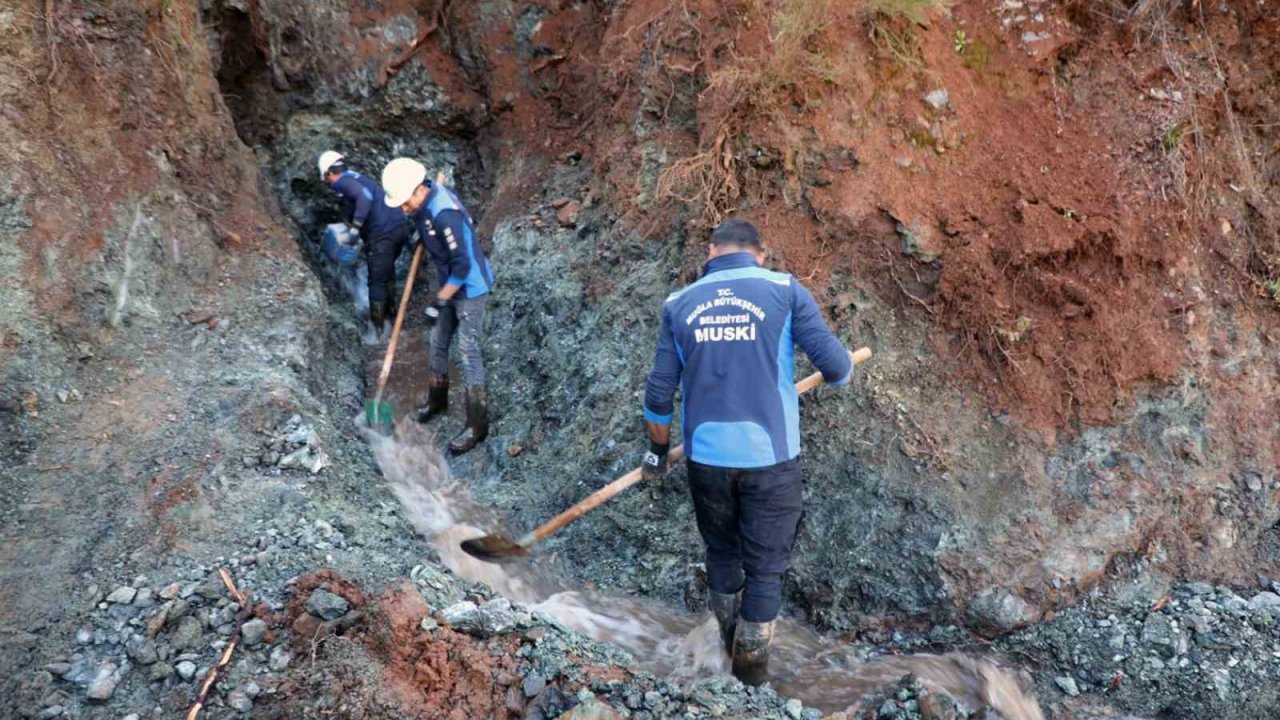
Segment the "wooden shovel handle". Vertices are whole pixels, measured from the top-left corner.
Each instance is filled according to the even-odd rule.
[[[379,377],[375,399],[375,403],[380,402],[388,380],[397,346],[423,250],[423,243],[419,242],[414,251],[410,268],[394,324],[392,333]]]
[[[642,479],[642,468],[637,468],[620,477],[537,528],[519,541],[520,545],[527,547],[546,538],[575,521],[591,510],[608,501],[621,492],[638,482]],[[796,383],[796,392],[802,394],[823,383],[822,373],[816,372]],[[849,355],[854,365],[860,364],[872,356],[872,352],[869,348],[863,347]],[[668,462],[673,463],[683,458],[685,453],[683,444],[672,449],[668,455]]]

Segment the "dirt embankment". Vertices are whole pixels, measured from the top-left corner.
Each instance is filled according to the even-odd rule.
[[[369,172],[402,152],[450,169],[492,241],[503,287],[493,303],[495,438],[454,467],[477,495],[526,529],[637,461],[636,401],[662,296],[697,270],[706,228],[727,211],[746,213],[766,229],[776,263],[811,284],[846,342],[874,345],[878,358],[851,390],[805,400],[809,511],[787,588],[787,613],[874,640],[947,622],[1000,633],[1041,619],[1098,586],[1136,581],[1158,605],[1172,576],[1249,583],[1258,569],[1277,575],[1277,310],[1277,15],[1264,4],[962,2],[919,23],[833,2],[507,2],[354,4],[258,2],[28,2],[0,13],[0,159],[0,409],[3,485],[4,665],[28,669],[34,714],[81,695],[37,668],[71,645],[80,613],[96,613],[93,652],[126,654],[110,589],[172,575],[236,551],[243,574],[272,589],[314,564],[338,564],[379,579],[404,574],[419,550],[386,507],[367,452],[347,430],[361,394],[354,334],[344,307],[329,313],[276,208],[308,231],[327,219],[311,165],[318,150],[342,146]],[[656,501],[639,492],[610,504],[547,545],[569,574],[607,589],[700,603],[693,521],[677,477]],[[404,672],[395,689],[439,679],[448,705],[511,658],[445,634],[366,648]],[[268,462],[281,420],[302,411],[337,460],[320,483]],[[389,628],[408,632],[413,598],[389,598]],[[213,598],[198,622],[212,636],[229,606]],[[175,710],[187,688],[171,674],[156,681]],[[150,678],[130,675],[120,694],[147,698]],[[1102,658],[1108,618],[1088,619]],[[1095,668],[1079,681],[1099,690],[1114,677]],[[1152,687],[1174,677],[1143,659]],[[508,698],[481,694],[480,711]]]
[[[1277,408],[1274,209],[1275,88],[1261,79],[1276,68],[1274,10],[1245,6],[960,3],[916,17],[822,2],[735,4],[692,0],[686,3],[446,5],[443,23],[379,97],[415,97],[423,78],[466,117],[481,172],[457,164],[506,263],[509,292],[543,299],[544,318],[499,303],[495,310],[494,346],[524,349],[525,365],[497,370],[504,441],[530,452],[463,463],[487,501],[512,510],[514,524],[526,526],[635,459],[623,440],[635,432],[617,412],[642,380],[655,300],[696,273],[707,227],[728,212],[744,213],[765,227],[776,264],[810,283],[849,344],[873,344],[878,354],[856,394],[806,404],[815,536],[803,538],[794,597],[816,618],[844,627],[858,612],[945,615],[983,598],[1016,597],[1024,623],[1114,574],[1124,558],[1154,556],[1163,573],[1243,580],[1271,553],[1268,530],[1279,517],[1276,438],[1265,429]],[[642,546],[668,568],[693,560],[677,502],[660,503],[662,535],[624,530],[614,550],[625,558]],[[403,43],[360,58],[325,85],[352,90],[397,54]],[[623,579],[625,586],[680,597],[687,589],[677,572]],[[356,36],[408,19],[420,34],[432,18],[407,13],[357,17]],[[550,499],[532,498],[494,477],[557,478]],[[818,539],[869,527],[874,540],[852,554]],[[568,544],[572,568],[615,578],[630,566],[606,568]],[[567,477],[555,456],[581,457],[586,466]],[[303,137],[275,144],[275,151],[296,158]],[[638,500],[600,527],[644,511]]]
[[[792,596],[813,618],[844,628],[863,613],[945,617],[984,597],[1017,597],[1027,620],[1093,586],[1127,556],[1153,555],[1168,573],[1247,579],[1280,512],[1275,493],[1276,440],[1262,431],[1276,407],[1275,312],[1266,284],[1275,280],[1271,200],[1274,91],[1256,72],[1276,63],[1268,9],[1152,3],[1132,8],[1038,4],[994,8],[967,2],[914,19],[853,6],[647,2],[444,4],[438,10],[391,3],[374,12],[340,3],[206,7],[220,81],[242,138],[259,148],[288,213],[308,232],[328,218],[307,169],[318,149],[341,144],[368,170],[405,151],[449,169],[504,256],[510,304],[495,300],[494,352],[522,352],[525,362],[495,368],[500,441],[520,449],[464,463],[485,500],[513,513],[512,524],[529,525],[634,461],[625,407],[643,376],[656,298],[696,273],[706,226],[732,209],[764,226],[777,264],[811,283],[847,342],[877,347],[867,383],[851,394],[809,403],[806,446],[812,459],[815,534],[804,538]],[[657,509],[672,521],[615,536],[623,558],[643,547],[667,569],[695,560],[674,498]],[[621,567],[625,586],[677,597],[689,590],[679,572],[632,572]],[[570,568],[590,579],[619,573],[570,546]],[[822,539],[869,527],[873,540],[853,554]],[[549,478],[554,490],[531,499],[522,488]],[[576,457],[580,471],[566,474],[556,457]],[[540,298],[547,313],[530,314],[526,298]],[[619,504],[619,518],[642,510]]]

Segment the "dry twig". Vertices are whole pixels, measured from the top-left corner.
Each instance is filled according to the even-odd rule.
[[[441,0],[432,15],[431,25],[418,34],[408,48],[389,62],[386,68],[382,85],[390,80],[403,66],[409,62],[423,46],[425,42],[431,35],[435,34],[440,27],[444,18],[446,0]]]
[[[221,669],[228,665],[232,655],[240,640],[242,626],[252,612],[252,607],[249,594],[242,591],[237,588],[229,573],[223,568],[219,567],[218,571],[223,582],[232,596],[241,607],[237,617],[234,631],[217,664],[212,667],[206,677],[195,702],[186,716],[186,720],[196,720],[207,701],[208,696],[220,674]]]

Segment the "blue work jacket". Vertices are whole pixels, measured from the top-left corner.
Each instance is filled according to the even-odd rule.
[[[811,293],[792,276],[760,268],[752,254],[745,252],[722,255],[706,263],[701,279],[667,298],[663,307],[660,335],[652,372],[648,377],[644,406],[645,419],[661,425],[672,422],[674,394],[679,384],[682,395],[682,427],[687,456],[695,462],[719,468],[762,468],[795,458],[800,452],[798,396],[794,386],[794,347],[798,344],[830,384],[841,385],[849,382],[853,367],[847,351],[826,324]]]

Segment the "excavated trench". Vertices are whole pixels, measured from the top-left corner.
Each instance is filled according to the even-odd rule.
[[[337,203],[314,174],[314,156],[332,147],[345,153],[354,169],[374,177],[391,157],[406,155],[420,159],[431,169],[443,169],[477,217],[496,230],[502,247],[490,251],[499,269],[500,287],[494,298],[490,334],[506,347],[488,347],[488,363],[505,368],[540,368],[545,358],[522,353],[509,342],[528,318],[523,308],[539,298],[520,295],[534,283],[552,285],[557,278],[541,274],[546,268],[573,263],[565,247],[534,248],[538,240],[513,228],[512,218],[483,218],[495,178],[503,175],[503,153],[485,144],[481,130],[452,118],[387,113],[374,99],[363,105],[334,106],[312,88],[281,90],[260,48],[253,41],[253,25],[244,11],[222,8],[215,40],[221,59],[217,79],[241,140],[255,149],[313,271],[322,281],[330,303],[342,308],[339,325],[357,321],[351,297],[341,288],[335,267],[322,256],[317,243],[325,224],[340,221]],[[520,446],[504,434],[527,409],[516,405],[496,407],[496,438],[451,470],[440,449],[461,418],[446,419],[442,427],[425,430],[405,417],[424,395],[426,386],[426,342],[417,319],[426,285],[420,281],[386,395],[396,411],[397,425],[393,439],[369,433],[356,412],[351,429],[369,440],[382,472],[414,526],[457,576],[486,584],[512,601],[524,604],[595,640],[630,651],[642,668],[679,683],[728,674],[728,660],[721,651],[713,617],[671,604],[669,591],[648,599],[589,587],[607,586],[567,571],[564,554],[522,565],[497,566],[477,561],[459,550],[459,542],[501,524],[502,517],[472,496],[471,485],[483,496],[504,480],[502,468],[485,459],[486,453],[516,455]],[[775,643],[774,688],[828,713],[855,708],[863,697],[910,673],[931,689],[947,693],[972,708],[991,707],[1009,719],[1042,717],[1038,706],[1013,673],[979,657],[962,654],[875,658],[874,649],[821,636],[800,620],[782,618]],[[587,333],[562,344],[560,358],[594,352],[598,335]],[[365,347],[363,375],[371,385],[380,367],[385,343]],[[589,458],[570,455],[558,459],[565,467],[590,466]],[[514,266],[517,283],[503,284],[504,261]],[[398,286],[404,287],[408,252],[398,262]],[[532,263],[526,255],[549,253],[551,262]],[[699,583],[699,570],[691,566],[684,584]],[[553,381],[545,376],[516,380],[517,385]],[[668,488],[666,502],[680,502],[676,488]],[[616,408],[609,414],[630,417],[630,409]],[[341,327],[334,335],[351,338],[350,327]],[[589,224],[575,236],[591,239]]]

